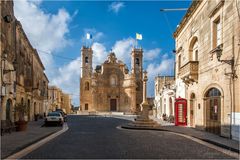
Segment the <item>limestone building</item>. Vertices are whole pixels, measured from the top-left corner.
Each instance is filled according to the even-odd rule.
[[[187,99],[187,125],[198,128],[227,137],[238,139],[239,137],[240,113],[240,80],[239,78],[240,74],[239,65],[240,61],[239,57],[240,43],[240,14],[239,16],[240,4],[238,1],[212,0],[204,0],[200,1],[193,1],[190,7],[180,23],[174,34],[176,45],[176,82],[177,88],[176,97],[180,96]]]
[[[7,120],[14,121],[18,120],[18,116],[16,112],[14,112],[14,107],[16,103],[21,103],[25,104],[30,108],[29,112],[25,116],[26,120],[32,120],[35,114],[43,114],[45,111],[44,102],[44,98],[47,94],[46,89],[48,82],[46,75],[44,73],[44,68],[36,50],[32,46],[27,37],[24,31],[20,22],[15,18],[13,10],[13,0],[5,0],[0,2],[1,12],[1,19],[0,23],[1,25],[0,62],[1,66],[0,79],[0,98],[1,120]]]
[[[61,98],[61,103],[62,109],[63,109],[65,113],[69,114],[71,111],[71,96],[68,94],[62,93]]]
[[[159,76],[155,77],[155,101],[154,99],[156,110],[155,117],[161,119],[163,114],[166,114],[167,118],[169,116],[174,116],[174,111],[175,93],[175,77],[173,76]]]
[[[16,20],[16,77],[16,103],[23,103],[27,105],[30,109],[28,114],[27,115],[28,120],[33,120],[34,118],[34,114],[44,115],[43,114],[47,112],[45,111],[46,105],[48,80],[44,72],[45,69],[42,63],[38,54],[37,50],[33,48],[24,31],[20,22]]]
[[[129,113],[137,113],[140,109],[140,105],[142,101],[142,95],[143,93],[142,88],[143,60],[143,50],[139,49],[133,48],[131,53],[131,71],[128,70],[127,65],[122,62],[121,60],[117,60],[117,58],[113,52],[109,53],[109,54],[105,62],[100,65],[96,66],[95,70],[92,69],[93,65],[93,52],[92,48],[82,47],[81,52],[81,56],[82,64],[81,68],[80,87],[80,107],[82,111],[97,111],[104,112],[115,111]]]
[[[15,59],[16,48],[15,43],[16,45],[15,23],[16,19],[14,16],[13,5],[13,1],[4,0],[0,0],[0,28],[1,26],[0,32],[1,30],[0,37],[1,37],[0,42],[0,111],[1,109],[0,118],[2,120],[9,120],[14,121],[13,106],[15,105],[16,91],[16,75],[15,77],[16,72]]]
[[[48,103],[49,109],[48,107],[48,112],[55,111],[57,109],[62,109],[68,114],[70,113],[71,107],[71,97],[70,95],[65,93],[59,88],[55,86],[49,86],[48,89]]]
[[[62,90],[59,88],[55,86],[49,86],[48,89],[48,93],[49,107],[50,105],[49,110],[51,111],[55,111],[56,109],[60,109],[61,107],[61,100]]]

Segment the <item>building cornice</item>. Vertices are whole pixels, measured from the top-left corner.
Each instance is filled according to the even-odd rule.
[[[221,0],[217,5],[210,13],[208,16],[209,16],[209,18],[213,17],[224,4],[225,0]]]
[[[42,67],[42,68],[44,72],[45,68],[42,62],[36,49],[32,49],[34,50],[34,55],[36,56],[37,60],[41,67]]]
[[[191,5],[188,9],[186,14],[185,14],[176,30],[173,35],[174,38],[176,38],[182,30],[192,16],[203,1],[204,0],[193,0],[192,4]]]

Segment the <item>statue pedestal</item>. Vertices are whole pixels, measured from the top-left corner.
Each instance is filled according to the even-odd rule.
[[[130,127],[134,128],[145,129],[149,129],[158,128],[160,125],[156,122],[151,119],[149,119],[149,108],[150,108],[148,103],[142,103],[141,106],[142,107],[142,111],[140,115],[131,123],[127,124],[127,127],[132,128]]]

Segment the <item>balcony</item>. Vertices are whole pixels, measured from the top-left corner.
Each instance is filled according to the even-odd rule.
[[[183,81],[184,83],[189,84],[194,82],[198,82],[198,63],[200,62],[196,61],[189,61],[189,62],[185,64],[185,65],[181,67],[179,72],[179,76]]]

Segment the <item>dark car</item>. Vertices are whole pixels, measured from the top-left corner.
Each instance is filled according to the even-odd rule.
[[[64,122],[68,121],[67,120],[67,114],[65,113],[64,112],[62,109],[56,109],[56,112],[62,113],[61,114],[64,119]]]

